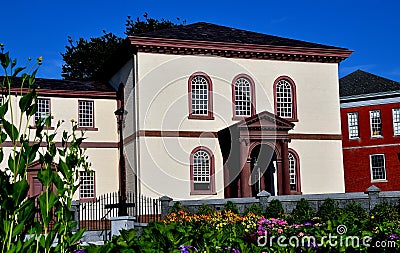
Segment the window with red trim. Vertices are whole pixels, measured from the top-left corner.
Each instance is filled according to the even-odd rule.
[[[191,194],[215,194],[214,164],[214,158],[211,151],[205,147],[198,147],[192,151],[190,161],[190,166],[191,188]]]
[[[293,192],[297,193],[301,193],[300,178],[300,172],[299,159],[298,155],[294,150],[290,150],[288,153],[289,172],[290,182],[290,190]]]
[[[240,74],[234,78],[232,85],[233,112],[234,119],[240,119],[244,118],[249,117],[255,114],[255,98],[254,94],[255,92],[254,83],[250,76],[244,74]]]
[[[190,77],[188,82],[189,94],[189,118],[194,119],[213,119],[212,104],[212,85],[211,78],[206,74],[202,72],[196,72]]]
[[[296,92],[296,87],[294,81],[290,78],[286,76],[282,76],[277,79],[274,83],[275,107],[275,114],[279,116],[288,120],[297,121],[297,115]]]

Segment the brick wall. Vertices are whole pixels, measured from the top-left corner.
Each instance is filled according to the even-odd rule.
[[[351,108],[341,108],[341,114],[343,141],[342,140],[343,149],[343,156],[345,180],[345,192],[357,192],[362,191],[372,184],[373,184],[385,191],[393,191],[400,190],[400,162],[399,158],[400,152],[400,136],[394,136],[392,112],[392,108],[400,108],[400,103],[395,103],[391,104],[366,106]],[[377,182],[371,181],[370,162],[370,154],[385,154],[386,176],[387,180],[384,182]],[[382,138],[375,138],[371,137],[370,120],[370,110],[381,110],[382,132]],[[358,112],[360,138],[355,140],[349,140],[347,116],[347,112]]]

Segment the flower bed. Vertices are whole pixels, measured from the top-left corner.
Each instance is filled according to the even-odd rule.
[[[112,241],[103,246],[92,246],[88,248],[89,252],[179,252],[183,253],[198,252],[253,252],[375,252],[399,252],[400,242],[400,221],[386,221],[376,222],[374,215],[362,220],[352,218],[348,219],[346,214],[342,214],[338,219],[323,221],[316,217],[308,221],[290,224],[285,219],[267,218],[251,213],[241,216],[230,211],[217,212],[207,215],[189,214],[182,210],[175,213],[171,213],[160,222],[150,224],[143,232],[142,237],[136,237],[133,231],[123,231],[121,236],[114,237]],[[378,246],[383,246],[377,251],[373,251]]]

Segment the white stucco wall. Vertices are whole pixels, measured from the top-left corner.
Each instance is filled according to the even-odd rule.
[[[214,138],[203,138],[199,139],[187,138],[173,138],[167,137],[165,138],[151,137],[140,139],[141,152],[140,156],[141,162],[147,167],[142,167],[140,180],[141,182],[141,193],[147,196],[156,197],[166,195],[171,196],[175,199],[192,199],[215,198],[224,198],[223,187],[222,155],[220,154],[218,140]],[[214,153],[215,171],[215,185],[216,195],[190,195],[190,155],[193,149],[198,146],[204,146],[210,149]]]
[[[295,62],[264,60],[234,59],[206,56],[183,56],[142,53],[137,53],[137,73],[136,96],[137,130],[172,131],[205,131],[216,132],[237,122],[232,119],[232,80],[239,74],[246,74],[252,77],[255,83],[256,105],[257,113],[264,111],[274,112],[273,83],[279,76],[288,76],[295,82],[296,90],[298,121],[290,133],[311,134],[341,134],[339,106],[338,64]],[[189,153],[205,138],[176,138],[175,142],[186,143],[178,148],[170,147],[166,148],[164,142],[168,139],[167,143],[172,142],[173,137],[139,137],[139,173],[141,180],[141,192],[154,196],[169,195],[175,198],[194,198],[190,196],[189,173]],[[302,193],[344,192],[344,185],[341,146],[341,141],[315,140],[292,140],[290,146],[300,155]],[[188,78],[197,71],[205,72],[211,77],[213,88],[213,106],[214,120],[198,120],[188,119],[189,110],[188,99]],[[178,160],[170,158],[171,152],[179,156]],[[222,172],[215,178],[222,182],[223,178]],[[222,161],[220,166],[216,163],[217,171],[222,169]],[[214,155],[221,157],[219,148]],[[216,146],[219,140],[214,139]],[[217,195],[223,197],[222,193]]]

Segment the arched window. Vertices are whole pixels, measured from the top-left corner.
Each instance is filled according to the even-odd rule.
[[[192,151],[190,164],[191,186],[191,194],[215,194],[214,171],[214,158],[211,152],[208,148],[204,147],[198,147]]]
[[[195,72],[189,79],[188,85],[189,93],[189,119],[213,119],[212,104],[212,83],[210,77],[206,74],[202,72]]]
[[[233,98],[233,109],[234,119],[240,119],[251,116],[255,114],[255,108],[254,83],[250,76],[244,74],[240,74],[234,78],[232,85],[233,89],[232,88]]]
[[[290,150],[288,154],[289,171],[290,183],[290,188],[291,192],[297,193],[301,193],[300,180],[300,179],[299,158],[297,154],[294,150]]]
[[[281,117],[289,120],[296,121],[297,119],[296,91],[295,85],[292,79],[286,76],[282,76],[277,79],[274,84],[275,106],[275,114]]]

